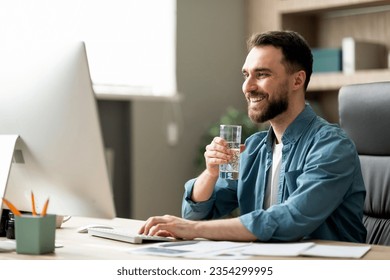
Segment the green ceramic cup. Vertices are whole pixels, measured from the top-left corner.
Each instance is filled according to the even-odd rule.
[[[54,252],[55,246],[56,215],[48,214],[44,216],[38,216],[24,215],[15,217],[15,225],[16,247],[16,252],[20,254],[29,254],[36,255],[50,253]]]

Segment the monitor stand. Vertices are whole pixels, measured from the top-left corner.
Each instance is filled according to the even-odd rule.
[[[1,154],[0,161],[0,197],[4,197],[6,189],[8,178],[10,173],[13,156],[16,144],[20,136],[16,135],[0,135],[0,156]],[[2,200],[0,200],[0,206],[2,206]],[[0,207],[0,213],[2,208],[3,207]]]

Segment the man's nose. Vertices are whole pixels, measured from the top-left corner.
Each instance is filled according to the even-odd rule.
[[[257,89],[257,84],[254,79],[253,79],[249,77],[248,77],[243,84],[243,92],[246,93],[254,91],[258,90]]]

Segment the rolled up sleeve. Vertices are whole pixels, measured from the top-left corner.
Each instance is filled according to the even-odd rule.
[[[196,179],[191,179],[185,183],[184,188],[184,195],[182,203],[182,217],[187,219],[196,220],[215,219],[220,218],[232,212],[236,208],[238,207],[237,192],[237,181],[221,179],[218,179],[213,192],[209,200],[201,202],[194,202],[191,198],[193,189]]]

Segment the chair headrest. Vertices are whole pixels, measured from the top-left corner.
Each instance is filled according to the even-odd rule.
[[[343,86],[339,92],[339,117],[340,125],[355,143],[359,154],[372,155],[379,155],[383,156],[390,155],[390,82],[378,82],[372,83]]]

